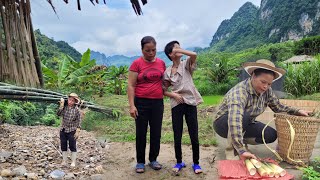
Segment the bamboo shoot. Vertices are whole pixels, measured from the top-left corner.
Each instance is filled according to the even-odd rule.
[[[260,168],[261,166],[261,162],[260,162],[255,159],[250,159],[251,163],[257,168]]]
[[[282,177],[286,175],[286,171],[284,169],[277,165],[272,163],[267,163],[274,169],[275,169],[276,172],[279,173],[280,176]]]
[[[252,176],[256,174],[256,168],[255,167],[249,159],[246,159],[245,162],[247,169],[248,170],[250,175]]]

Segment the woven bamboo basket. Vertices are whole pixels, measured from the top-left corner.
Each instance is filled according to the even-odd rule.
[[[308,163],[313,151],[316,138],[319,130],[320,124],[320,119],[314,118],[312,117],[296,116],[285,114],[275,113],[275,123],[277,131],[279,148],[278,151],[279,155],[286,161],[291,164],[301,164],[296,161],[301,161],[304,163]],[[291,148],[291,152],[289,154],[290,160],[287,156],[291,139],[290,128],[289,124],[287,120],[291,123],[295,131],[294,141]]]

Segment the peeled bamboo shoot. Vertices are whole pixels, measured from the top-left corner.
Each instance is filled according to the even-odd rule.
[[[256,174],[256,168],[255,167],[249,159],[246,159],[245,162],[247,169],[248,170],[250,175],[252,176]]]
[[[266,164],[262,163],[262,166],[266,171],[269,177],[274,177],[275,174],[272,168],[271,170]]]
[[[267,177],[268,175],[267,171],[262,167],[258,168],[257,169],[257,170],[260,176],[263,177]]]
[[[286,171],[282,168],[279,166],[272,163],[268,163],[268,165],[270,165],[275,171],[276,172],[282,177],[286,175]]]
[[[260,162],[255,159],[250,159],[251,163],[257,168],[260,168],[261,166],[261,162]]]

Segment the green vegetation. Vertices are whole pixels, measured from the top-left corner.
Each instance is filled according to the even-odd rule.
[[[0,102],[0,121],[7,123],[19,125],[39,125],[41,124],[51,126],[55,126],[59,124],[59,119],[57,118],[55,109],[57,109],[57,105],[47,105],[38,103],[24,102],[24,103],[12,101],[7,101],[5,100]]]
[[[320,179],[320,157],[316,157],[313,161],[312,160],[309,166],[304,168],[301,168],[299,169],[303,171],[303,174],[302,179],[305,180],[316,180]]]
[[[315,59],[315,60],[311,62],[307,62],[300,64],[293,64],[288,66],[287,68],[287,72],[285,82],[285,91],[297,97],[304,95],[308,95],[319,92],[320,90],[320,55],[318,55]]]
[[[214,95],[212,96],[203,96],[204,104],[207,105],[217,105],[222,101],[223,97],[224,96]]]
[[[118,120],[109,118],[97,113],[91,112],[87,113],[85,119],[83,120],[82,127],[88,130],[93,130],[98,133],[98,135],[108,139],[111,141],[130,142],[135,142],[135,122],[130,116],[128,112],[128,103],[127,96],[123,95],[111,95],[106,98],[97,98],[97,103],[101,104],[108,107],[114,107],[120,110],[121,114]],[[209,115],[203,114],[200,113],[198,117],[199,125],[199,138],[200,144],[205,146],[210,145],[215,145],[217,144],[212,128],[212,120]],[[161,143],[173,143],[173,133],[171,119],[171,111],[170,106],[168,100],[165,104],[165,109],[163,122],[162,127],[162,132]],[[184,122],[184,128],[182,140],[182,144],[190,144],[190,140],[186,124]],[[221,97],[219,96],[213,96],[204,98],[212,101],[211,105],[216,104]],[[199,107],[199,113],[206,107]]]
[[[58,64],[57,59],[61,58],[63,55],[67,55],[71,57],[72,59],[79,60],[81,59],[81,54],[76,50],[65,42],[63,41],[59,41],[57,42],[53,40],[42,34],[41,33],[39,29],[34,31],[35,36],[40,57],[41,60],[43,64],[50,68],[54,68]]]
[[[270,0],[266,1],[262,1],[261,7],[257,7],[249,2],[245,3],[230,19],[222,21],[222,22],[217,31],[214,35],[210,45],[209,49],[216,52],[223,51],[235,52],[250,48],[261,46],[270,43],[275,43],[288,40],[290,35],[299,37],[306,36],[312,36],[319,35],[320,31],[320,22],[315,18],[319,8],[318,5],[318,1],[310,0],[300,1],[302,0],[284,0],[280,1],[276,0]],[[308,23],[308,21],[313,21],[312,29],[308,31],[300,24]]]

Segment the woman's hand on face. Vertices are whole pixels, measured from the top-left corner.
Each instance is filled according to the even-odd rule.
[[[312,112],[313,111],[299,110],[297,114],[297,115],[304,116],[309,116]]]
[[[132,118],[137,119],[138,113],[137,108],[134,106],[130,107],[130,108],[129,112],[131,117],[134,117]]]
[[[174,99],[180,104],[184,103],[183,97],[179,94],[175,93],[174,94]]]

